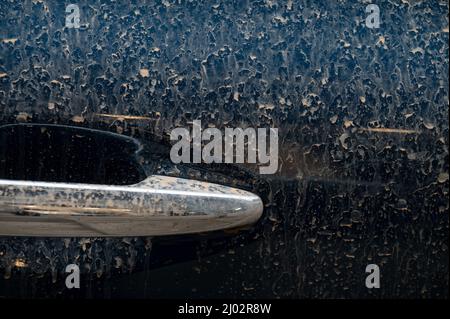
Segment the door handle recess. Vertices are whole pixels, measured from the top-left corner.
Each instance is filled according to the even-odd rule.
[[[263,208],[262,201],[257,195],[243,190],[205,182],[164,176],[153,175],[139,183],[127,186],[119,186],[50,182],[22,181],[0,179],[0,235],[13,236],[75,237],[86,236],[154,236],[188,234],[240,227],[252,224],[260,218]]]

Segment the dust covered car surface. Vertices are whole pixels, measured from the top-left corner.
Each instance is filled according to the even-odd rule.
[[[380,26],[367,27],[367,1],[72,1],[78,8],[77,28],[67,25],[66,17],[77,12],[67,9],[67,3],[54,0],[24,1],[0,0],[0,179],[129,185],[151,175],[178,177],[230,186],[257,194],[265,206],[258,223],[244,228],[180,236],[124,237],[0,237],[0,297],[83,297],[114,298],[122,297],[323,298],[409,297],[422,298],[448,298],[449,178],[448,83],[448,1],[376,1],[380,11]],[[189,127],[194,120],[201,120],[205,127],[270,127],[279,129],[278,171],[274,174],[260,175],[255,165],[227,164],[176,164],[171,161],[168,135],[175,127]],[[66,126],[108,132],[138,141],[143,148],[139,158],[130,158],[124,145],[92,137],[82,140]],[[67,290],[65,269],[68,264],[78,264],[83,277],[80,289]],[[381,288],[366,288],[366,266],[376,264],[381,271]],[[60,139],[49,133],[49,124],[62,128]],[[11,132],[11,124],[22,129]]]

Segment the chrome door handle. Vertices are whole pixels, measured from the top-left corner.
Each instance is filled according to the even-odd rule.
[[[0,179],[0,235],[15,236],[37,236],[60,237],[96,236],[151,236],[189,234],[240,227],[256,222],[262,214],[263,207],[261,199],[257,195],[243,190],[200,181],[153,175],[141,182],[130,186],[118,186],[6,180]]]

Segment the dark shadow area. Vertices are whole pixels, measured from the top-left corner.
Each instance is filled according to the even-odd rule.
[[[0,143],[2,147],[0,151],[0,178],[6,179],[56,182],[81,183],[120,185],[134,184],[144,179],[145,175],[143,170],[138,163],[136,153],[141,147],[137,141],[131,138],[112,133],[83,128],[57,125],[25,124],[0,126]]]

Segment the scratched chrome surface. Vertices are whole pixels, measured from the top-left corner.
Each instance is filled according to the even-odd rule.
[[[256,222],[262,213],[262,202],[258,196],[246,191],[210,183],[164,176],[152,176],[137,184],[129,186],[117,186],[0,180],[0,235],[31,236],[148,236],[196,233],[244,226]]]

